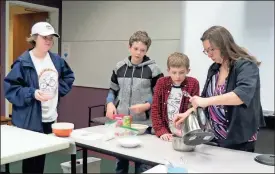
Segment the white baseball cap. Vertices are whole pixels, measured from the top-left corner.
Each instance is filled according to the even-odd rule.
[[[34,24],[31,30],[31,36],[35,34],[38,34],[42,36],[46,36],[53,35],[59,38],[61,37],[56,33],[55,32],[54,28],[49,23],[45,22],[39,22],[35,24]]]

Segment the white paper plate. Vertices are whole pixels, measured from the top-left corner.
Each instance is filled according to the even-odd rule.
[[[117,140],[119,144],[123,147],[129,148],[133,148],[138,146],[141,145],[141,141],[136,137],[120,137],[122,138],[118,138]]]

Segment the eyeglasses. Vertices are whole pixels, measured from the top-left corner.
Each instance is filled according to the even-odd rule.
[[[203,50],[203,52],[205,55],[209,55],[210,52],[212,54],[214,50],[215,52],[216,48],[208,48],[207,50]]]
[[[51,36],[40,36],[45,40],[52,41],[53,39],[53,37]]]

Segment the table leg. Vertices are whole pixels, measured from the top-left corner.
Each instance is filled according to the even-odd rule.
[[[9,166],[9,164],[5,164],[5,173],[10,173]]]
[[[83,148],[83,153],[82,151],[83,157],[83,173],[87,174],[85,173],[87,173],[87,162],[88,150],[85,148]]]
[[[76,154],[71,154],[71,172],[72,174],[76,174]]]

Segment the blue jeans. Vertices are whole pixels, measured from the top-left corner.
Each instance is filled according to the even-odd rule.
[[[129,166],[129,160],[125,159],[117,158],[116,169],[116,173],[119,174],[128,174]],[[135,162],[135,173],[138,174],[145,172],[145,171],[150,169],[151,168],[153,167],[145,164],[140,164],[142,163]],[[149,127],[146,131],[145,133],[147,134],[151,134],[151,129],[153,128]]]

